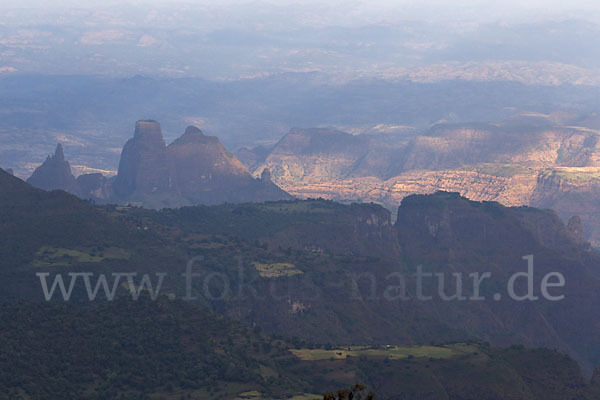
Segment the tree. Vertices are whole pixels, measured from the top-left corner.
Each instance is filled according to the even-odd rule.
[[[367,393],[367,390],[365,386],[359,383],[357,383],[349,389],[344,389],[338,390],[335,394],[331,393],[325,393],[323,399],[324,400],[375,400],[374,393],[370,392]]]

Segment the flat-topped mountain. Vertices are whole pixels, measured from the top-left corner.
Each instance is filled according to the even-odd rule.
[[[59,145],[54,156],[49,156],[45,163],[36,170],[28,182],[37,187],[48,190],[62,189],[84,198],[104,203],[109,202],[137,204],[152,208],[175,207],[188,205],[251,202],[291,199],[292,197],[273,183],[268,175],[262,178],[254,178],[246,167],[233,155],[229,153],[216,137],[204,135],[197,127],[189,126],[183,135],[168,146],[165,143],[159,122],[150,120],[136,122],[134,137],[127,141],[122,151],[117,177],[107,178],[98,173],[82,175],[75,179]]]
[[[275,183],[298,195],[305,195],[302,191],[302,187],[309,183],[322,183],[364,176],[385,176],[392,162],[393,148],[384,143],[366,135],[352,135],[338,130],[321,128],[305,129],[294,128],[287,134],[272,148],[268,154],[264,154],[262,146],[258,148],[256,154],[248,149],[244,149],[240,152],[244,159],[255,165],[255,177],[266,168],[270,170]],[[315,196],[308,195],[305,197],[320,197],[319,193],[314,192]],[[262,153],[262,162],[256,161]]]
[[[134,137],[127,141],[122,151],[119,166],[119,171],[114,183],[114,192],[117,198],[127,199],[138,194],[154,193],[158,194],[168,192],[171,187],[169,178],[171,174],[170,168],[166,153],[166,146],[159,123],[155,121],[136,121]]]

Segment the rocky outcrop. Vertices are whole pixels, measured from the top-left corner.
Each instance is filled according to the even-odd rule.
[[[172,185],[180,195],[192,202],[196,200],[200,203],[217,203],[231,189],[240,185],[248,185],[252,179],[246,168],[234,157],[230,155],[216,137],[206,136],[198,128],[191,126],[186,129],[184,134],[168,146],[166,155],[172,166],[170,178]]]
[[[261,181],[265,182],[266,183],[271,183],[272,181],[271,173],[269,169],[268,168],[264,168],[261,174]]]
[[[118,173],[114,185],[114,191],[117,198],[122,199],[141,199],[148,194],[159,194],[167,192],[172,188],[170,177],[171,169],[167,157],[165,144],[159,123],[150,119],[136,122],[134,137],[126,143],[121,154]]]
[[[94,173],[92,174],[88,174],[80,175],[76,180],[78,190],[78,194],[82,199],[93,200],[102,203],[110,202],[112,189],[111,180],[99,173]]]
[[[291,188],[301,184],[345,179],[349,177],[372,176],[384,176],[390,160],[392,153],[387,146],[366,135],[353,135],[336,130],[320,128],[308,129],[294,128],[279,141],[261,165],[255,169],[254,175],[259,177],[265,167],[269,169],[273,177],[274,182],[287,188]]]
[[[73,176],[69,162],[65,160],[63,148],[60,142],[56,148],[54,155],[47,157],[43,164],[38,167],[27,181],[30,185],[46,190],[64,190],[73,193],[77,193],[77,187],[75,177]]]
[[[227,202],[233,203],[287,199],[292,198],[271,182],[254,178],[243,164],[233,155],[229,153],[216,137],[204,135],[201,130],[193,126],[189,126],[183,135],[168,146],[166,153],[168,161],[172,167],[170,178],[171,185],[178,198],[182,199],[189,204],[215,204]]]
[[[393,225],[391,221],[391,212],[379,205],[373,204],[361,204],[355,203],[349,206],[343,206],[331,201],[318,199],[308,201],[304,204],[300,202],[281,203],[277,207],[283,213],[290,212],[294,213],[294,223],[289,229],[285,229],[261,240],[273,248],[305,250],[318,253],[322,252],[380,257],[396,260],[401,257]],[[318,219],[304,217],[311,214],[319,215]]]
[[[61,144],[58,144],[54,155],[48,157],[44,163],[37,168],[27,182],[33,186],[46,190],[54,190],[58,189],[66,191],[83,199],[104,203],[109,202],[112,196],[111,180],[98,173],[80,175],[77,179],[72,174],[69,162],[65,160],[64,152]]]
[[[467,274],[488,272],[492,275],[482,292],[487,299],[498,294],[486,307],[476,301],[432,301],[423,305],[435,307],[435,312],[451,325],[456,324],[473,331],[480,339],[488,339],[495,344],[510,344],[520,342],[527,345],[557,348],[574,355],[589,374],[599,359],[598,335],[600,328],[597,324],[600,300],[598,267],[600,256],[572,235],[578,221],[573,220],[569,229],[553,211],[524,207],[508,208],[494,202],[476,202],[468,200],[456,193],[439,192],[432,195],[414,195],[406,197],[399,208],[395,227],[405,260],[409,260],[411,268],[421,265],[426,273],[462,273],[466,279]],[[533,277],[535,296],[539,297],[538,301],[515,301],[507,293],[507,283],[513,274],[527,270],[527,261],[522,258],[529,255],[534,257]],[[540,291],[540,284],[546,275],[555,272],[563,274],[566,284],[560,291],[564,299],[539,305],[545,301]],[[523,293],[525,286],[522,281],[517,287],[518,293]],[[512,331],[520,334],[504,336],[501,332]],[[476,315],[477,323],[467,314]],[[446,285],[455,285],[451,278]],[[428,286],[429,293],[436,293]]]
[[[570,234],[572,239],[578,242],[585,242],[585,237],[584,228],[580,216],[573,216],[568,219],[567,229]]]
[[[537,175],[537,184],[532,193],[529,204],[537,207],[554,209],[565,221],[574,216],[580,217],[581,225],[577,230],[583,230],[584,237],[595,246],[600,246],[600,212],[598,212],[598,203],[600,199],[600,167],[557,167],[543,170]]]
[[[136,122],[134,137],[126,142],[122,152],[117,177],[108,178],[99,173],[81,175],[77,179],[72,175],[69,163],[65,161],[62,146],[58,145],[55,155],[48,158],[44,164],[39,167],[28,181],[33,185],[46,190],[63,189],[80,197],[102,203],[114,202],[135,204],[151,208],[166,208],[202,204],[257,202],[291,199],[292,197],[272,182],[265,173],[264,179],[254,178],[243,164],[233,155],[229,153],[216,137],[206,136],[197,127],[189,126],[183,135],[168,146],[166,146],[159,123],[150,119]]]
[[[252,171],[257,167],[262,164],[267,156],[272,152],[273,146],[259,145],[251,148],[247,147],[243,147],[236,152],[236,157],[245,165]]]
[[[217,204],[226,202],[235,203],[287,199],[292,197],[271,182],[254,178],[243,164],[233,155],[229,153],[216,137],[204,135],[201,130],[193,126],[188,127],[183,135],[166,147],[159,124],[154,121],[138,121],[133,139],[129,140],[123,150],[118,174],[113,185],[115,199],[120,202],[128,202],[154,208],[173,207],[200,204]]]

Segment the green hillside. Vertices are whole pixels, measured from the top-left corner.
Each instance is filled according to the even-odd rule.
[[[587,386],[580,370],[588,377],[600,360],[597,336],[599,257],[550,211],[472,202],[450,192],[406,198],[393,225],[388,211],[374,204],[344,205],[325,200],[289,201],[155,211],[132,207],[92,205],[60,191],[44,193],[0,170],[0,244],[1,386],[2,398],[174,398],[303,398],[363,382],[382,398],[427,399],[592,399],[599,385]],[[418,265],[431,272],[492,272],[495,276],[480,288],[487,301],[419,301],[415,296],[413,273]],[[525,269],[523,255],[536,255],[536,283],[548,271],[561,271],[567,282],[564,301],[519,302],[489,299],[512,275]],[[38,273],[45,274],[49,284],[69,273],[86,273],[94,285],[102,273],[111,281],[113,273],[135,273],[133,285],[124,278],[115,285],[117,300],[106,302],[101,288],[92,302],[82,277],[75,281],[71,301],[63,301],[57,288],[52,301],[45,303]],[[144,273],[157,289],[158,274],[165,275],[157,301],[131,300]],[[389,298],[390,273],[406,275],[406,298]],[[183,276],[187,269],[195,275],[189,285],[194,301],[180,301],[189,287]],[[143,300],[150,290],[139,289]]]
[[[290,342],[262,334],[259,329],[250,329],[191,304],[162,298],[155,302],[144,297],[136,302],[123,298],[110,303],[85,307],[66,304],[24,302],[1,306],[0,317],[3,329],[0,338],[0,398],[5,399],[182,399],[310,399],[321,393],[362,382],[375,391],[378,399],[402,398],[411,399],[453,399],[466,398],[489,399],[593,399],[576,363],[568,357],[554,351],[516,347],[501,349],[478,343],[429,346],[363,348],[353,347],[349,350],[344,346],[298,348]],[[318,358],[305,356],[319,353]]]

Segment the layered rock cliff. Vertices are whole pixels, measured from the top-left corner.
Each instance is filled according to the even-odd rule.
[[[413,266],[421,265],[426,273],[462,273],[465,277],[471,273],[491,272],[490,280],[481,292],[484,297],[493,299],[491,303],[472,301],[431,301],[422,304],[435,306],[436,312],[449,323],[478,331],[478,336],[490,338],[493,343],[512,344],[518,342],[529,345],[559,348],[574,355],[590,374],[600,358],[598,312],[597,302],[600,273],[600,255],[578,236],[579,223],[575,218],[566,226],[553,211],[526,207],[508,208],[494,202],[476,202],[467,200],[456,193],[439,192],[433,195],[414,195],[406,197],[399,208],[395,226],[405,259]],[[523,257],[533,255],[531,283],[537,300],[516,301],[506,294],[507,283],[513,274],[527,270],[528,264]],[[560,291],[564,299],[545,303],[540,290],[540,283],[546,274],[560,272],[566,282]],[[517,292],[522,295],[527,289],[524,281],[518,283]],[[465,316],[471,313],[477,316],[476,320]],[[519,333],[508,335],[501,333],[511,331]],[[457,284],[449,278],[448,286]]]
[[[498,124],[440,124],[402,143],[388,145],[371,137],[356,136],[337,131],[318,129],[305,130],[294,129],[279,142],[254,171],[256,177],[267,167],[272,173],[272,181],[299,198],[320,197],[337,200],[371,201],[380,203],[392,210],[407,195],[418,193],[432,193],[438,190],[457,192],[473,200],[493,200],[509,206],[528,205],[555,209],[565,220],[575,215],[580,215],[586,236],[596,246],[600,245],[600,219],[595,206],[600,200],[600,190],[596,189],[600,180],[600,132],[584,126],[561,126],[555,124],[556,116],[521,115]]]

